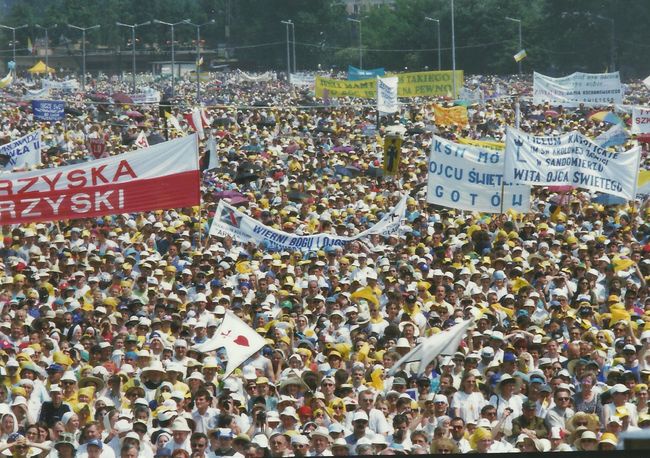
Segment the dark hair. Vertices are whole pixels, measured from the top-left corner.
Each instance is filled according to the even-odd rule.
[[[120,452],[120,456],[124,455],[124,454],[129,452],[130,450],[135,449],[138,451],[138,455],[140,451],[138,447],[133,444],[128,444],[123,446],[122,445]],[[190,458],[188,454],[186,458]]]
[[[496,408],[493,405],[489,404],[483,407],[480,412],[481,415],[484,415],[489,411]]]
[[[403,414],[396,414],[393,419],[393,427],[395,427],[400,424],[404,423],[408,423],[409,421],[407,416]]]
[[[220,428],[227,428],[232,422],[234,418],[232,415],[226,414],[224,415],[220,415],[217,420],[217,427]]]
[[[202,396],[207,398],[209,400],[213,399],[211,394],[207,389],[201,388],[197,390],[194,396],[194,399],[198,399],[197,398]]]
[[[82,429],[82,431],[79,439],[79,443],[82,444],[86,442],[88,440],[86,436],[87,432],[91,427],[95,426],[99,427],[100,423],[97,421],[89,421]]]
[[[192,442],[201,439],[206,439],[206,442],[208,438],[206,434],[201,432],[195,432],[191,435],[190,440]]]
[[[465,423],[465,422],[462,417],[455,416],[457,417],[453,417],[450,422],[454,422],[461,421],[464,427]]]

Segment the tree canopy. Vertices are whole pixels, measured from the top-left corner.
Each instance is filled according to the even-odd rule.
[[[125,48],[131,37],[129,30],[115,26],[115,22],[138,23],[156,19],[173,22],[189,19],[196,24],[215,19],[215,26],[206,26],[201,33],[207,48],[228,47],[243,66],[253,69],[284,69],[286,65],[286,29],[281,20],[292,20],[295,25],[297,68],[301,70],[358,65],[359,24],[346,20],[348,15],[342,0],[151,0],[147,2],[132,0],[89,1],[85,0],[23,0],[13,4],[1,22],[8,25],[30,24],[28,31],[19,31],[25,44],[27,33],[34,39],[43,33],[32,25],[60,24],[59,29],[49,34],[55,43],[80,41],[79,32],[65,27],[66,23],[82,26],[102,25],[86,37],[90,47]],[[506,20],[506,16],[521,19],[523,43],[528,55],[523,64],[524,72],[535,70],[552,75],[566,74],[575,71],[601,72],[611,68],[610,55],[613,46],[616,67],[626,77],[647,77],[650,46],[646,24],[650,18],[650,9],[643,0],[633,0],[623,3],[613,0],[538,0],[455,0],[455,33],[457,68],[469,73],[513,74],[518,68],[512,57],[518,50],[518,23]],[[451,69],[451,19],[450,0],[395,0],[391,4],[364,10],[355,18],[361,21],[364,68],[384,67],[390,70],[437,68],[437,27],[435,22],[425,21],[426,16],[440,20],[442,67]],[[138,39],[143,45],[164,51],[169,48],[171,37],[167,26],[153,24],[138,30]],[[196,31],[192,26],[180,25],[175,29],[178,46],[194,46]],[[11,32],[3,30],[6,39]]]

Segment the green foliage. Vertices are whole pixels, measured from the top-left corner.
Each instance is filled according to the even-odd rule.
[[[358,65],[358,24],[346,20],[347,15],[343,0],[147,0],[22,0],[14,3],[11,11],[3,15],[3,23],[11,25],[40,23],[44,25],[69,23],[81,26],[100,24],[102,29],[88,33],[89,46],[126,47],[131,31],[115,26],[115,22],[138,23],[154,19],[175,22],[187,18],[198,24],[215,19],[214,25],[204,27],[201,33],[208,49],[223,45],[232,48],[241,65],[254,69],[286,69],[286,28],[280,21],[291,20],[295,23],[296,49],[299,70],[334,66],[345,69],[348,64]],[[525,72],[538,71],[555,75],[578,71],[602,72],[610,67],[611,18],[616,29],[615,51],[617,68],[627,77],[646,76],[650,72],[645,63],[650,57],[646,28],[650,15],[646,0],[631,0],[624,2],[612,0],[455,0],[455,27],[457,67],[469,73],[513,73],[518,68],[512,57],[519,49],[517,23],[505,20],[506,16],[522,19],[523,43],[528,55],[522,64]],[[395,0],[390,4],[363,10],[357,18],[362,21],[364,68],[385,67],[390,70],[437,68],[437,24],[425,20],[425,15],[440,20],[443,68],[451,68],[451,0]],[[170,32],[168,27],[156,24],[138,29],[138,40],[143,45],[165,50],[169,48]],[[179,46],[193,46],[196,32],[192,26],[178,25],[175,38]],[[81,34],[64,26],[50,35],[56,43],[62,35],[77,44]],[[38,29],[18,32],[18,42],[26,42],[25,34],[39,35]],[[6,43],[8,31],[1,31]]]

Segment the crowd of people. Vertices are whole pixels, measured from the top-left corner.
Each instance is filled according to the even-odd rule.
[[[513,94],[522,96],[520,128],[542,136],[577,130],[593,138],[608,129],[610,124],[590,118],[591,107],[566,108],[534,105],[526,98],[532,83],[524,78],[471,77],[469,86],[483,90],[484,100],[469,103],[470,125],[436,127],[432,105],[453,103],[445,99],[405,99],[401,112],[375,129],[375,110],[366,100],[314,100],[308,89],[292,87],[282,80],[250,81],[233,72],[216,75],[202,83],[209,126],[200,148],[203,162],[201,207],[2,227],[0,279],[0,451],[16,457],[191,457],[244,456],[248,458],[388,454],[527,452],[615,449],[622,433],[649,428],[650,311],[650,228],[645,200],[609,206],[587,191],[533,188],[530,213],[491,215],[445,208],[426,202],[427,156],[432,137],[502,141],[506,126],[514,124]],[[110,102],[112,92],[128,92],[129,79],[97,78],[86,93],[55,94],[71,108],[62,122],[35,122],[24,98],[39,83],[20,79],[0,93],[0,143],[6,143],[38,128],[43,132],[42,168],[89,160],[88,139],[104,137],[109,154],[130,154],[141,131],[150,138],[174,138],[192,131],[184,115],[196,105],[193,80],[180,80],[170,98],[166,80],[147,79],[146,84],[163,92],[179,125],[171,125],[158,104],[134,106]],[[405,193],[409,193],[405,217],[398,231],[316,251],[278,251],[208,234],[219,198],[235,196],[237,208],[270,227],[299,235],[322,233],[353,236],[379,221]],[[264,337],[266,345],[229,377],[222,376],[229,355],[221,349],[203,354],[195,348],[213,337],[226,313],[234,313]],[[417,361],[387,371],[422,340],[472,316],[476,322],[455,353],[435,358],[420,375]],[[381,177],[383,130],[401,124],[404,137],[399,175]],[[629,83],[626,97],[635,104],[647,103],[649,93],[641,83]],[[207,164],[206,143],[215,138],[220,164]],[[617,150],[624,151],[637,140],[633,137]],[[649,167],[644,147],[641,168]]]

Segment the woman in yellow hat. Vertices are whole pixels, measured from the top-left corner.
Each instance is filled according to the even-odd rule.
[[[474,432],[469,438],[469,442],[472,449],[470,453],[488,453],[493,443],[493,437],[491,431],[485,428],[479,427]]]

